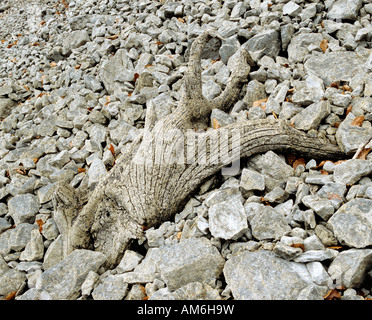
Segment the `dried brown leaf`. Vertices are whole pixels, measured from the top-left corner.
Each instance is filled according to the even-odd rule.
[[[215,129],[219,129],[221,126],[216,118],[213,118],[212,121],[212,127]]]
[[[361,127],[363,123],[364,119],[364,118],[363,114],[362,116],[356,117],[351,123],[351,125],[356,126],[357,126]]]
[[[328,47],[328,41],[325,39],[321,42],[320,47],[322,49],[323,53],[325,53]]]

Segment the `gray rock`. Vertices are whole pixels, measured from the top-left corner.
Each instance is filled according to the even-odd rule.
[[[211,118],[211,122],[213,126],[213,123],[214,119],[217,120],[218,124],[222,127],[233,123],[234,121],[233,117],[221,110],[215,108],[215,109],[212,110],[210,118]]]
[[[72,300],[77,298],[80,294],[81,286],[85,279],[89,271],[97,271],[106,259],[105,255],[101,253],[83,249],[74,250],[74,251],[63,260],[58,263],[44,272],[38,280],[36,284],[36,288],[46,291],[50,294],[53,299],[60,300],[68,299]]]
[[[243,168],[241,176],[240,185],[243,188],[247,191],[256,190],[263,191],[265,188],[265,180],[264,176],[257,172],[256,171],[245,168]]]
[[[10,269],[2,274],[0,277],[0,296],[4,296],[20,289],[20,288],[25,282],[27,278],[25,273],[17,270],[15,269]]]
[[[299,5],[292,1],[290,1],[286,3],[283,8],[283,15],[288,15],[292,17],[295,17],[299,15],[302,10],[302,9]]]
[[[331,287],[332,281],[332,280],[321,262],[316,261],[314,262],[310,262],[306,264],[306,267],[310,274],[313,281],[318,285]]]
[[[204,204],[208,207],[210,207],[218,203],[231,200],[234,198],[236,198],[243,203],[244,199],[238,187],[231,187],[233,188],[229,188],[217,190],[213,190],[207,197],[204,202]]]
[[[320,101],[310,105],[294,116],[291,120],[297,129],[306,130],[315,129],[319,126],[320,122],[330,114],[331,110],[330,105],[328,101]]]
[[[63,41],[63,45],[62,54],[66,56],[71,54],[72,50],[78,48],[91,40],[90,39],[88,32],[85,30],[76,30],[67,35],[67,36]]]
[[[0,98],[0,119],[3,119],[7,117],[11,114],[12,110],[16,105],[16,102],[11,99],[7,98]]]
[[[362,177],[367,176],[372,173],[372,161],[359,159],[351,159],[337,165],[334,170],[334,180],[339,183],[342,183],[348,185],[352,185],[359,181]]]
[[[252,103],[255,101],[261,100],[266,98],[267,96],[265,89],[265,85],[260,82],[256,80],[253,80],[248,83],[246,95],[244,96],[243,100],[246,104],[249,110],[252,106]]]
[[[232,200],[221,202],[210,207],[208,212],[209,216],[209,229],[211,233],[215,238],[230,239],[236,240],[247,231],[248,227],[246,215],[242,203],[237,198],[233,198]]]
[[[335,282],[347,288],[359,288],[363,283],[367,275],[367,272],[371,269],[372,263],[372,249],[350,249],[342,252],[333,260],[328,269],[328,273]]]
[[[109,275],[98,283],[92,292],[92,296],[94,300],[122,300],[127,292],[128,286],[119,275]]]
[[[334,83],[341,81],[345,81],[349,82],[357,75],[364,74],[363,66],[364,66],[366,59],[365,57],[361,56],[354,52],[350,51],[345,51],[341,52],[327,52],[320,56],[310,58],[305,62],[304,67],[307,72],[313,72],[323,80],[325,86],[327,87]],[[321,36],[319,43],[323,40]]]
[[[251,217],[248,214],[248,218],[251,228],[253,237],[259,240],[277,240],[291,231],[291,227],[288,225],[285,217],[277,211],[271,207],[264,206]],[[245,206],[246,211],[248,206]]]
[[[191,282],[172,292],[175,300],[221,300],[221,297],[217,289],[212,288],[212,287],[205,283],[195,282]]]
[[[36,226],[28,223],[22,223],[18,225],[13,229],[10,229],[1,234],[0,235],[0,254],[5,255],[9,253],[12,250],[17,252],[23,250],[27,244],[30,240],[31,236],[31,231],[36,228]]]
[[[89,179],[89,186],[90,188],[94,188],[97,184],[98,182],[102,180],[103,177],[107,175],[107,170],[101,159],[96,158],[91,164],[87,172]]]
[[[294,261],[301,263],[305,263],[317,261],[332,260],[338,255],[338,251],[331,249],[327,249],[323,250],[309,250],[301,254],[294,258]]]
[[[12,226],[12,225],[8,220],[4,218],[0,218],[0,234],[6,230],[11,228]]]
[[[126,250],[123,257],[120,262],[118,266],[117,265],[116,270],[120,273],[128,272],[134,270],[135,268],[140,262],[144,257],[138,253],[134,251],[130,250]]]
[[[277,31],[271,29],[267,29],[257,34],[248,40],[247,42],[242,45],[242,49],[243,48],[249,51],[253,59],[253,60],[257,61],[265,55],[274,58],[277,56],[281,48],[281,45],[279,35]]]
[[[44,247],[43,238],[39,231],[40,230],[35,229],[31,231],[31,236],[30,240],[27,244],[24,251],[21,253],[20,258],[21,261],[34,261],[42,259],[44,255]]]
[[[300,33],[292,38],[288,46],[288,57],[289,61],[299,62],[303,62],[305,58],[309,53],[308,47],[311,45],[317,46],[319,47],[322,40],[323,40],[323,36],[318,33]]]
[[[272,203],[282,203],[289,198],[289,194],[284,191],[281,187],[277,186],[276,187],[264,196],[264,200],[269,202]]]
[[[325,246],[334,246],[338,245],[338,241],[337,240],[333,234],[331,230],[320,224],[317,224],[314,230],[316,232],[315,233],[324,245]]]
[[[95,284],[99,281],[100,277],[99,276],[96,272],[90,270],[84,281],[81,288],[82,294],[84,296],[89,296],[94,288]]]
[[[57,185],[57,183],[50,183],[38,189],[36,192],[40,204],[43,204],[53,199],[52,198],[52,197]]]
[[[273,250],[273,252],[279,256],[280,257],[286,260],[292,260],[296,257],[303,252],[301,248],[297,248],[286,245],[280,242],[277,242]]]
[[[332,227],[334,234],[341,243],[350,247],[363,248],[372,244],[372,200],[360,198],[356,198],[341,206],[331,218],[328,222],[331,227]]]
[[[40,205],[37,197],[31,194],[22,194],[14,197],[9,200],[8,204],[9,214],[13,219],[16,225],[23,223],[33,223],[35,219],[35,216],[39,209]]]
[[[62,238],[60,234],[49,246],[45,253],[43,263],[43,269],[46,270],[50,268],[60,262],[63,258],[63,247]]]
[[[359,15],[359,10],[361,9],[363,1],[361,0],[350,1],[346,0],[336,0],[331,6],[327,14],[328,19],[339,20],[343,19],[346,20],[357,20]]]
[[[159,248],[157,255],[159,259],[157,263],[162,279],[170,290],[175,290],[191,282],[208,282],[216,278],[221,274],[224,263],[224,260],[218,251],[207,238],[191,238],[183,241],[178,244]]]
[[[57,167],[61,169],[64,165],[68,163],[70,160],[69,152],[66,150],[64,150],[62,151],[51,158],[50,157],[49,163],[52,167],[53,166]]]
[[[263,155],[259,155],[249,158],[248,163],[248,169],[252,169],[257,171],[264,175],[266,188],[269,191],[273,190],[277,186],[287,181],[287,179],[293,175],[294,169],[285,162],[282,158],[272,151],[269,151]]]
[[[323,220],[327,221],[334,213],[334,206],[333,206],[331,201],[325,198],[322,198],[316,195],[308,195],[302,198],[302,203],[319,215]]]
[[[298,263],[285,260],[279,257],[275,253],[265,250],[260,250],[255,252],[243,251],[232,257],[226,263],[224,269],[224,275],[227,283],[231,289],[234,299],[243,300],[293,300],[297,299],[301,292],[310,285],[315,285],[305,265]]]

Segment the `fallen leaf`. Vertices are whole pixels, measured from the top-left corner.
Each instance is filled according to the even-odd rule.
[[[81,65],[80,63],[79,65],[75,66],[75,69],[80,69]]]
[[[330,200],[342,200],[342,199],[338,194],[329,192],[327,194],[327,199]]]
[[[359,154],[356,159],[359,159],[366,160],[366,158],[368,154],[371,150],[372,148],[364,148]]]
[[[18,41],[16,41],[13,43],[8,45],[7,48],[10,48],[17,44]]]
[[[47,22],[45,21],[41,21],[40,24],[42,26]]]
[[[30,91],[30,89],[25,85],[22,86],[28,91]]]
[[[300,243],[293,243],[295,244],[291,244],[290,247],[297,248],[301,248],[304,252],[305,250],[304,244]]]
[[[335,122],[333,125],[333,127],[337,128],[341,125],[340,124],[339,122]]]
[[[50,65],[52,67],[56,67],[57,65],[57,63],[55,62],[51,62]]]
[[[320,47],[324,53],[325,53],[328,47],[328,41],[325,39],[321,42]]]
[[[155,44],[158,45],[162,45],[163,43],[159,41],[156,41]]]
[[[303,158],[299,158],[295,160],[292,165],[293,169],[296,169],[299,165],[303,165],[305,168],[305,159]]]
[[[185,20],[179,17],[178,19],[177,17],[177,21],[183,23],[185,23]]]
[[[221,60],[220,56],[219,58],[218,58],[215,60],[211,59],[212,63],[213,64]]]
[[[342,90],[344,91],[348,91],[351,92],[352,90],[350,86],[345,84],[345,85],[342,86]]]
[[[37,219],[39,220],[35,220],[35,221],[37,224],[39,228],[39,232],[41,233],[43,229],[43,224],[45,223],[41,220],[43,219]]]
[[[78,171],[78,173],[86,172],[86,169],[84,168],[79,167],[77,171]]]
[[[119,32],[118,34],[117,34],[107,37],[107,39],[112,40],[114,40],[118,38],[120,34]]]
[[[329,86],[332,87],[339,89],[339,85],[337,83],[333,83]]]
[[[341,246],[329,246],[331,247],[327,247],[327,249],[331,249],[338,250],[344,248]]]
[[[137,73],[136,74],[135,72],[134,77],[132,81],[135,83],[137,79],[138,79],[140,75]]]
[[[320,22],[320,23],[323,29],[325,28],[324,25],[323,21]]]
[[[356,126],[357,126],[361,127],[363,123],[364,119],[364,118],[363,114],[362,116],[356,117],[351,123],[351,125]]]
[[[4,300],[14,300],[17,292],[17,290],[13,291],[7,295],[5,296]]]
[[[108,149],[110,151],[111,151],[112,154],[115,158],[115,152],[114,148],[112,144],[111,143]]]
[[[331,289],[323,298],[325,300],[334,300],[339,299],[341,298],[341,294],[335,289]]]
[[[38,46],[41,44],[39,42],[35,42],[35,43],[30,44],[30,46]]]
[[[217,119],[215,118],[213,118],[212,121],[212,127],[215,129],[219,129],[221,127]]]
[[[155,66],[151,64],[147,64],[149,65],[145,65],[145,68],[149,68]]]
[[[288,153],[287,155],[286,153],[286,157],[285,155],[287,163],[291,166],[293,166],[294,161],[296,160],[296,156],[290,153]]]
[[[272,113],[275,119],[278,119],[278,117],[274,111],[272,111]]]
[[[34,163],[36,164],[37,163],[39,159],[37,158],[33,158]]]
[[[17,171],[15,172],[21,173],[19,174],[26,175],[27,174],[26,170],[21,168],[19,168],[15,170]]]
[[[333,164],[337,165],[340,164],[348,160],[339,160]]]
[[[329,173],[325,170],[320,170],[321,174],[324,175],[328,175]]]
[[[268,99],[269,98],[266,98],[264,99],[253,101],[252,106],[253,107],[259,106],[264,109],[265,112],[266,106],[265,102],[266,103]]]
[[[178,232],[176,237],[178,241],[179,240],[180,240],[182,233],[183,232]]]
[[[351,104],[346,110],[346,117],[352,110],[353,106]]]

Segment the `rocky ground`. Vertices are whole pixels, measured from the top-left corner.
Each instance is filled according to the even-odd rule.
[[[372,299],[372,157],[366,145],[372,134],[372,3],[368,0],[243,0],[135,1],[131,0],[45,1],[0,0],[0,212],[0,298],[21,300],[52,299],[328,299],[356,300]],[[237,176],[216,176],[205,183],[173,220],[147,230],[114,270],[104,270],[105,254],[86,250],[76,250],[62,261],[61,237],[53,218],[52,194],[59,180],[68,180],[73,187],[87,186],[91,189],[115,164],[115,160],[143,129],[147,102],[153,99],[158,119],[168,114],[177,106],[190,44],[194,38],[210,27],[215,27],[224,39],[222,43],[210,41],[202,65],[205,97],[216,97],[225,86],[230,73],[229,60],[239,48],[247,48],[257,64],[230,115],[218,110],[211,115],[211,122],[221,125],[248,119],[282,118],[309,134],[325,136],[342,147],[347,155],[338,162],[318,161],[269,152],[243,160]],[[351,159],[361,145],[359,159]]]

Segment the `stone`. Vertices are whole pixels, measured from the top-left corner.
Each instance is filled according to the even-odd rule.
[[[321,262],[316,261],[314,262],[310,262],[306,264],[306,267],[310,274],[313,281],[318,285],[331,287],[332,281],[332,280],[327,272]]]
[[[249,158],[247,168],[252,169],[262,174],[265,178],[265,184],[267,191],[273,190],[276,186],[280,186],[281,184],[286,182],[288,178],[292,176],[295,170],[290,166],[278,155],[274,151],[269,151],[263,155],[259,155]]]
[[[302,198],[302,203],[306,205],[309,209],[310,208],[316,213],[324,220],[327,221],[334,213],[334,207],[331,202],[331,201],[325,198],[322,198],[316,195],[307,195]]]
[[[140,254],[134,251],[130,250],[126,250],[123,257],[120,262],[116,269],[119,273],[130,272],[128,271],[133,271],[135,268],[140,262],[144,257]]]
[[[217,289],[212,288],[211,286],[205,283],[197,282],[191,282],[179,288],[173,292],[173,296],[175,300],[221,300],[221,297]]]
[[[260,82],[256,80],[251,80],[248,84],[247,86],[247,90],[243,100],[246,104],[249,110],[252,106],[252,102],[260,100],[267,98],[267,95],[265,89],[265,85]]]
[[[62,238],[60,234],[49,246],[45,253],[43,261],[43,269],[46,270],[50,268],[58,263],[62,260],[63,260],[63,247]]]
[[[13,226],[12,225],[8,220],[4,218],[0,218],[0,234],[8,229],[9,229]]]
[[[93,271],[89,271],[89,272],[83,283],[81,287],[82,295],[83,296],[89,296],[94,288],[95,285],[99,280],[100,279],[98,274],[97,273]]]
[[[243,168],[241,176],[240,185],[243,189],[247,191],[256,190],[263,191],[265,188],[265,180],[264,176],[257,172],[256,171],[245,168]]]
[[[234,120],[232,116],[221,110],[215,108],[215,109],[212,110],[210,118],[211,118],[212,128],[216,120],[218,124],[218,125],[222,127],[227,125],[230,124],[234,123]]]
[[[22,223],[17,225],[14,229],[10,229],[1,234],[0,235],[0,254],[7,254],[12,251],[18,252],[24,249],[27,244],[30,240],[31,236],[31,231],[36,228],[36,226],[28,223]]]
[[[48,292],[53,299],[58,300],[72,300],[77,298],[80,294],[81,286],[90,270],[96,272],[107,259],[103,253],[82,249],[76,249],[64,259],[44,272],[38,280],[36,284],[36,288]]]
[[[23,252],[21,253],[20,258],[21,261],[36,261],[42,259],[44,255],[44,247],[43,238],[39,231],[40,230],[35,229],[31,231],[31,235],[30,242],[28,242]]]
[[[281,45],[279,37],[279,33],[275,30],[267,29],[255,35],[242,45],[242,49],[243,48],[249,51],[254,61],[257,61],[265,55],[274,58],[278,55],[281,48]]]
[[[208,282],[219,277],[222,272],[224,260],[218,251],[216,247],[212,245],[210,241],[206,238],[190,238],[174,245],[160,247],[157,253],[157,263],[160,273],[162,279],[170,290],[175,290],[191,282]]]
[[[305,265],[280,258],[275,253],[265,250],[260,250],[254,252],[242,251],[228,259],[226,263],[223,271],[226,281],[230,288],[234,299],[239,300],[296,300],[302,291],[310,285],[315,285]]]
[[[337,257],[333,260],[328,269],[328,273],[335,282],[347,288],[360,288],[364,281],[367,275],[367,272],[371,269],[372,265],[372,249],[350,249],[341,252]]]
[[[273,250],[273,252],[282,258],[286,260],[292,260],[297,256],[303,252],[301,248],[292,247],[288,245],[286,245],[280,242],[277,242]]]
[[[288,225],[286,220],[284,216],[274,209],[272,207],[264,206],[260,211],[255,213],[251,219],[248,215],[248,219],[251,227],[253,237],[259,240],[277,240],[291,231],[291,227]]]
[[[299,5],[292,1],[290,1],[286,3],[283,8],[283,15],[288,15],[292,17],[295,17],[299,15],[302,10],[302,9]]]
[[[27,280],[26,275],[24,272],[19,271],[15,269],[11,269],[7,271],[6,271],[1,275],[0,276],[0,296],[5,296],[15,291],[18,291],[21,287],[26,281]]]
[[[336,0],[331,6],[327,14],[328,19],[339,20],[352,20],[354,21],[358,19],[359,14],[359,10],[361,9],[363,2],[362,0],[349,1],[347,0]]]
[[[316,129],[324,118],[325,118],[330,114],[331,110],[330,105],[328,101],[322,101],[313,103],[294,116],[291,120],[296,128],[301,130],[305,130]]]
[[[354,52],[350,51],[344,51],[342,52],[327,52],[320,56],[315,57],[311,57],[305,62],[304,67],[307,72],[313,72],[322,79],[326,87],[330,86],[332,83],[336,83],[340,81],[344,81],[349,82],[357,75],[364,74],[363,67],[366,61],[365,57],[359,55]],[[320,39],[319,44],[324,39]]]
[[[73,31],[67,35],[67,37],[63,40],[62,47],[63,45],[62,54],[65,55],[70,55],[73,49],[79,48],[81,46],[90,41],[89,33],[85,30],[75,30],[77,31]]]
[[[92,292],[92,296],[94,300],[122,300],[126,294],[128,288],[128,284],[123,281],[122,277],[115,275],[109,275],[98,283]]]
[[[233,198],[236,198],[243,203],[244,199],[238,187],[233,187],[231,188],[221,189],[212,191],[207,197],[204,201],[204,204],[208,207],[210,207],[216,204],[226,201],[233,200]]]
[[[332,260],[338,255],[338,251],[331,249],[326,249],[324,250],[309,250],[302,253],[296,257],[295,256],[294,261],[302,263],[305,263],[317,261]]]
[[[102,179],[103,177],[107,175],[107,170],[101,159],[96,158],[91,164],[87,172],[89,179],[89,187],[93,189]]]
[[[323,36],[318,33],[300,33],[293,37],[290,42],[287,49],[288,53],[288,60],[295,62],[303,62],[305,58],[309,53],[308,47],[311,45],[320,46],[321,41],[323,40]]]
[[[40,204],[43,204],[53,199],[52,198],[52,197],[57,185],[57,183],[50,183],[38,189],[36,192]]]
[[[332,246],[336,246],[338,245],[338,241],[337,240],[333,234],[333,232],[324,226],[320,224],[317,224],[314,230],[316,234],[323,244],[323,245],[327,247]]]
[[[209,229],[213,237],[217,238],[221,238],[226,240],[231,239],[236,240],[247,231],[248,225],[246,216],[243,205],[237,198],[227,201],[221,202],[210,207],[208,212],[209,216]]]
[[[342,122],[339,127],[336,133],[336,138],[337,142],[344,152],[349,155],[353,153],[358,149],[361,144],[365,143],[372,133],[372,127],[360,127],[352,124],[352,122],[356,117],[350,112]]]
[[[11,99],[7,98],[0,98],[0,119],[4,119],[10,115],[12,111],[12,109],[16,106],[16,102]]]
[[[9,214],[13,219],[16,225],[23,223],[34,223],[36,213],[38,213],[40,206],[39,202],[37,197],[31,194],[27,193],[28,194],[24,194],[18,195],[10,199],[8,203]]]
[[[348,185],[352,185],[359,181],[362,177],[367,176],[372,173],[372,161],[359,159],[351,159],[336,165],[334,172],[334,178],[335,182],[342,183]]]
[[[339,242],[350,247],[359,248],[363,248],[372,245],[372,200],[360,198],[355,198],[340,207],[328,222]]]

